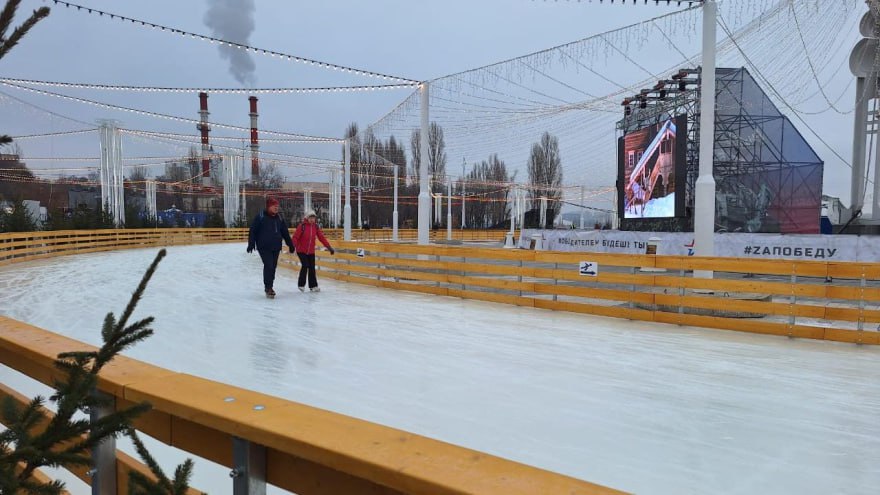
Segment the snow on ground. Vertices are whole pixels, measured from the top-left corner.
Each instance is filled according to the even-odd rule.
[[[880,380],[880,348],[633,322],[402,292],[319,279],[323,293],[297,293],[293,271],[279,268],[275,301],[263,298],[259,258],[237,245],[171,247],[135,316],[156,315],[156,336],[132,350],[128,355],[168,368],[248,388],[436,438],[639,494],[726,493],[873,494],[880,485]],[[97,345],[101,322],[107,311],[120,312],[156,251],[152,249],[92,254],[14,265],[0,269],[0,313]],[[11,371],[0,367],[0,383],[11,377]]]

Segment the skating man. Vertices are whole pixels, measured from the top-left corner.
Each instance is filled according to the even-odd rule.
[[[263,262],[263,278],[266,297],[274,298],[275,294],[273,287],[278,260],[282,246],[282,240],[286,243],[291,253],[294,253],[294,246],[289,233],[287,223],[279,213],[279,201],[271,197],[266,199],[266,209],[258,214],[251,223],[247,250],[249,254],[256,248]]]
[[[317,283],[315,267],[315,257],[316,239],[320,241],[329,251],[331,255],[335,254],[335,250],[331,246],[323,234],[316,221],[316,213],[312,210],[310,210],[295,231],[293,239],[296,247],[296,251],[301,263],[301,268],[298,281],[298,287],[301,292],[305,291],[306,278],[308,277],[309,289],[313,292],[317,292],[320,290]]]

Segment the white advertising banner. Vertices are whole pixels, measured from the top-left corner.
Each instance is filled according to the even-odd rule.
[[[835,261],[852,261],[875,262],[880,261],[880,236],[819,235],[748,234],[742,233],[715,233],[715,255],[722,257]],[[543,248],[549,251],[615,253],[624,254],[645,254],[649,238],[660,238],[657,255],[694,256],[694,233],[670,233],[594,230],[536,230],[528,229],[523,231],[519,241],[519,248],[529,249],[535,236],[541,236]]]

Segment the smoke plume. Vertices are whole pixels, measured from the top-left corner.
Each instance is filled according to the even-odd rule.
[[[255,29],[255,0],[208,0],[208,10],[204,18],[205,25],[211,29],[214,37],[241,44],[249,44],[249,37]],[[255,80],[255,64],[248,52],[242,49],[223,45],[219,47],[221,56],[230,61],[229,71],[241,85],[252,85]]]

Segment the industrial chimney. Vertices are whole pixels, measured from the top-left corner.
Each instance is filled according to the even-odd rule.
[[[210,129],[208,123],[208,94],[205,92],[199,92],[200,108],[199,112],[200,118],[200,122],[197,127],[201,134],[202,170],[203,183],[207,182],[210,177],[209,139],[209,133]]]
[[[251,167],[251,174],[252,178],[256,178],[259,174],[259,159],[258,155],[259,145],[257,121],[258,117],[257,103],[258,99],[254,96],[250,96],[249,99],[250,107],[251,135],[250,139],[251,157],[252,162]]]

